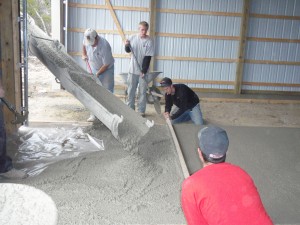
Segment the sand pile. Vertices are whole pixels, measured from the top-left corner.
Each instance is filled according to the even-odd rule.
[[[59,224],[182,224],[185,222],[180,205],[180,191],[183,178],[174,146],[171,140],[166,126],[155,126],[150,130],[148,134],[141,139],[137,146],[137,153],[125,151],[120,143],[113,137],[108,129],[104,125],[98,124],[97,126],[89,127],[86,130],[92,135],[104,141],[105,150],[91,153],[81,157],[60,161],[49,166],[45,171],[38,175],[18,182],[33,186],[42,190],[53,198],[58,210]]]

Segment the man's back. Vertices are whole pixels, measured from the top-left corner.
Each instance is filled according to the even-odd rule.
[[[228,163],[220,163],[207,166],[197,172],[183,182],[182,189],[182,194],[181,198],[182,202],[182,207],[189,225],[195,224],[224,225],[254,224],[265,225],[273,224],[266,211],[265,210],[256,187],[251,178],[246,172],[239,167]]]

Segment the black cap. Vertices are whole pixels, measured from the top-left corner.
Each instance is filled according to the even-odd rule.
[[[166,77],[165,77],[160,81],[161,87],[167,87],[172,85],[172,80],[170,78]]]
[[[229,140],[226,131],[219,127],[213,126],[208,126],[210,127],[205,127],[200,130],[198,134],[199,144],[200,149],[208,158],[213,160],[217,160],[225,156],[228,149],[229,144]]]

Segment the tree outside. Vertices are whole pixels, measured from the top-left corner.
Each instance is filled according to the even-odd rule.
[[[44,32],[50,36],[51,32],[51,0],[27,0],[27,12],[35,21],[36,25],[40,27]]]

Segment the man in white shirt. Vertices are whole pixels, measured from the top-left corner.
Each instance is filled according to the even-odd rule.
[[[83,46],[82,51],[82,59],[88,61],[91,67],[92,72],[101,82],[103,87],[104,87],[108,90],[113,93],[114,89],[114,59],[112,55],[112,51],[109,42],[105,39],[98,35],[96,31],[88,27],[84,34]],[[91,115],[87,121],[92,122],[96,119],[94,115]]]
[[[132,55],[129,67],[128,80],[127,79],[128,85],[128,100],[127,104],[135,111],[135,96],[137,87],[139,84],[139,90],[138,111],[141,116],[145,116],[146,105],[146,101],[147,83],[144,77],[148,71],[152,55],[154,57],[154,42],[147,33],[149,26],[147,22],[143,21],[139,23],[139,33],[132,36],[127,40],[125,42],[125,51],[129,54],[132,50],[135,57]]]

